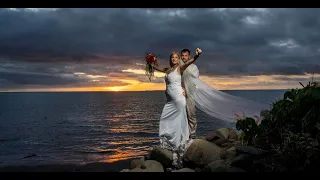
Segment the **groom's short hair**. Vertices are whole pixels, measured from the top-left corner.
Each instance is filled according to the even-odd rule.
[[[190,56],[191,53],[189,49],[184,49],[180,52],[182,53],[180,54],[188,52]]]

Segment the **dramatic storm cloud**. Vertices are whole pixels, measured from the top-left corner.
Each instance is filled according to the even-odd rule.
[[[160,66],[168,66],[168,57],[171,51],[179,51],[184,48],[189,48],[194,52],[195,48],[199,47],[203,49],[203,55],[196,63],[199,67],[202,78],[218,88],[264,88],[268,86],[275,88],[284,88],[298,85],[298,81],[308,81],[311,73],[315,73],[315,79],[319,78],[320,70],[320,9],[284,9],[280,8],[268,9],[253,9],[249,8],[241,9],[126,9],[81,9],[77,9],[1,8],[0,13],[0,89],[5,90],[15,89],[68,88],[80,88],[99,87],[106,90],[114,86],[121,87],[132,86],[124,90],[135,90],[135,85],[148,89],[148,80],[144,74],[143,57],[146,52],[154,52],[160,55]],[[163,85],[163,75],[157,74],[158,78],[153,81],[153,85]]]

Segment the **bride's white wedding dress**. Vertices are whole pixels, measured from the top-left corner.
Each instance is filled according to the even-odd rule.
[[[165,75],[166,88],[166,92],[167,102],[164,107],[161,115],[160,122],[159,132],[160,140],[160,147],[168,149],[173,152],[173,166],[180,168],[182,167],[182,157],[192,142],[192,139],[189,139],[189,132],[187,115],[186,108],[186,99],[183,95],[183,90],[181,84],[181,76],[178,72],[178,68],[176,68],[171,72]]]

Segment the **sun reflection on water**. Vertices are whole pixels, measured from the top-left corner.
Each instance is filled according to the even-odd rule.
[[[146,155],[152,148],[152,144],[153,146],[156,141],[157,143],[157,139],[155,136],[154,138],[148,137],[133,137],[125,136],[127,137],[110,138],[112,137],[105,139],[101,139],[102,143],[99,144],[94,146],[88,147],[85,148],[87,152],[87,157],[90,161],[99,162],[113,163],[114,162],[125,160],[136,158],[140,158]]]
[[[110,148],[97,147],[93,147],[89,148],[89,152],[88,158],[92,160],[92,161],[105,162],[110,163],[128,159],[139,158],[145,156],[152,148],[151,146],[143,145],[144,144],[152,144],[155,140],[155,138],[134,138],[136,139],[129,140],[117,141],[113,141],[109,142],[104,145],[110,147]]]
[[[117,148],[113,155],[107,155],[103,156],[103,158],[98,162],[106,162],[110,163],[118,161],[130,159],[134,158],[138,158],[144,156],[148,153],[148,151],[152,149],[152,147],[143,147],[135,148],[131,146],[123,148]]]
[[[84,153],[84,158],[91,162],[102,162],[111,163],[145,156],[158,141],[158,125],[160,112],[151,115],[147,108],[144,108],[149,106],[149,101],[142,101],[133,96],[133,100],[128,104],[128,102],[121,98],[113,99],[111,104],[106,104],[103,109],[100,105],[100,110],[88,115],[86,114],[85,120],[82,124],[82,127],[88,130],[91,136],[84,139],[77,139],[88,146],[79,147],[78,151]],[[106,115],[104,109],[112,109],[115,111],[109,111]],[[89,141],[94,143],[88,143]]]

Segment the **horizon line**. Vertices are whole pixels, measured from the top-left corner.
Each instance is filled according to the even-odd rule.
[[[94,92],[98,92],[102,93],[103,92],[108,93],[112,92],[111,93],[131,92],[151,92],[162,91],[166,91],[164,90],[150,90],[136,91],[132,91],[128,90],[128,91],[123,90],[117,91],[106,91],[102,90],[90,91],[9,91],[11,90],[5,91],[1,91],[0,89],[0,93],[66,93],[66,92],[70,93],[74,93],[76,92],[81,93],[86,92],[90,93]],[[255,91],[272,90],[285,90],[298,89],[296,88],[289,88],[285,89],[223,89],[218,91]]]

